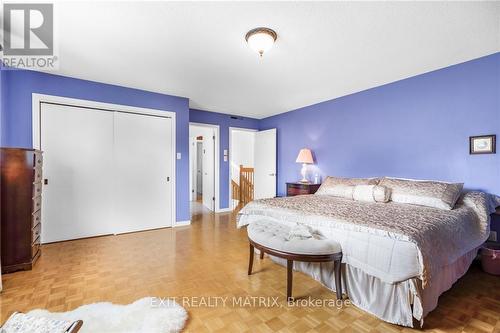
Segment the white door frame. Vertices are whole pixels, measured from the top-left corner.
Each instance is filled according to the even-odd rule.
[[[215,153],[214,170],[215,170],[214,174],[215,180],[214,178],[215,188],[215,200],[214,207],[216,213],[222,212],[227,210],[220,208],[220,149],[220,126],[211,124],[193,122],[189,122],[190,127],[192,125],[202,127],[206,127],[210,128],[214,130],[215,140]]]
[[[48,103],[94,109],[105,111],[131,113],[161,117],[172,118],[171,146],[172,150],[171,166],[172,174],[172,196],[171,200],[172,204],[172,210],[171,215],[173,228],[177,224],[176,217],[176,113],[174,112],[155,109],[136,107],[125,105],[99,102],[88,100],[69,98],[51,95],[32,93],[32,143],[34,149],[40,149],[41,127],[40,119],[41,113],[41,103]],[[185,225],[186,221],[180,221],[179,225]]]
[[[194,138],[191,137],[189,138],[190,142],[189,156],[190,162],[189,160],[190,166],[190,201],[196,201],[199,186],[200,186],[197,179],[197,175],[198,161],[197,162],[198,156],[198,144],[203,142],[202,141],[198,141],[195,136]],[[194,156],[191,155],[193,149]],[[193,159],[193,161],[190,160]],[[214,193],[215,195],[215,190]]]
[[[190,197],[190,202],[196,200],[197,192],[197,182],[196,175],[194,174],[197,169],[197,155],[196,157],[197,149],[197,140],[190,137],[189,138],[189,168],[190,178],[189,176],[190,181],[189,185]],[[192,156],[193,152],[196,153],[194,157]]]
[[[232,196],[232,189],[231,182],[232,178],[231,167],[231,161],[232,155],[231,146],[232,148],[231,141],[231,135],[233,130],[242,131],[254,132],[258,132],[258,130],[257,129],[253,129],[237,127],[229,127],[229,145],[228,149],[229,153],[228,159],[229,167],[229,192],[228,190],[229,196],[229,210],[233,210],[231,206]]]

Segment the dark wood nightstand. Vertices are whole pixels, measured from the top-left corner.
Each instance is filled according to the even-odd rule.
[[[321,184],[304,183],[296,182],[290,183],[292,182],[288,182],[286,183],[287,189],[287,196],[303,195],[308,194],[313,194],[317,191]]]

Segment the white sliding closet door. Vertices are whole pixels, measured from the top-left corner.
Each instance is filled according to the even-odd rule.
[[[114,122],[114,220],[116,224],[116,233],[121,233],[172,226],[172,176],[172,120],[168,118],[128,113],[116,112]]]
[[[40,144],[44,153],[44,163],[43,178],[47,180],[47,184],[43,186],[42,220],[43,224],[41,239],[42,243],[87,237],[113,233],[112,214],[112,193],[113,159],[113,112],[76,107],[41,103]]]

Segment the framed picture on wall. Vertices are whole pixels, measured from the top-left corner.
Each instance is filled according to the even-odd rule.
[[[496,135],[484,135],[482,136],[472,136],[469,138],[470,148],[470,154],[496,154]]]

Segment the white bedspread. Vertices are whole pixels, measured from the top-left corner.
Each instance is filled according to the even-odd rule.
[[[453,263],[460,257],[481,245],[489,236],[489,216],[492,208],[490,195],[480,192],[469,192],[461,197],[454,210],[445,210],[414,205],[393,203],[365,203],[337,197],[310,195],[259,200],[250,203],[239,212],[238,227],[251,223],[253,220],[265,217],[283,223],[301,223],[306,224],[341,243],[345,262],[387,282],[398,282],[413,277],[419,277],[424,287],[432,281],[432,274],[443,266]]]
[[[421,275],[421,266],[418,259],[418,250],[415,244],[410,242],[382,236],[371,233],[340,229],[329,228],[324,226],[315,226],[315,230],[317,230],[324,236],[335,240],[341,244],[343,253],[342,262],[357,268],[361,269],[368,274],[378,278],[383,281],[389,283],[393,283],[406,280]],[[247,224],[262,218],[260,215],[247,215],[241,219]],[[291,226],[297,223],[282,219],[274,219],[268,216],[267,218],[286,225]]]
[[[241,210],[238,219],[238,228],[263,218],[270,219],[283,224],[300,223],[308,225],[340,243],[343,251],[343,278],[345,282],[343,289],[354,304],[384,320],[396,324],[412,327],[414,318],[422,325],[425,316],[437,306],[439,296],[466,272],[479,247],[489,235],[489,215],[500,202],[498,197],[479,192],[469,192],[462,195],[455,210],[450,211],[404,204],[363,203],[350,201],[345,199],[312,195],[262,200],[251,203]],[[310,275],[330,289],[334,289],[333,265],[296,262],[294,268]],[[429,283],[424,284],[425,264],[427,268]],[[356,219],[364,216],[363,220],[358,223]],[[279,258],[272,259],[280,263]]]

